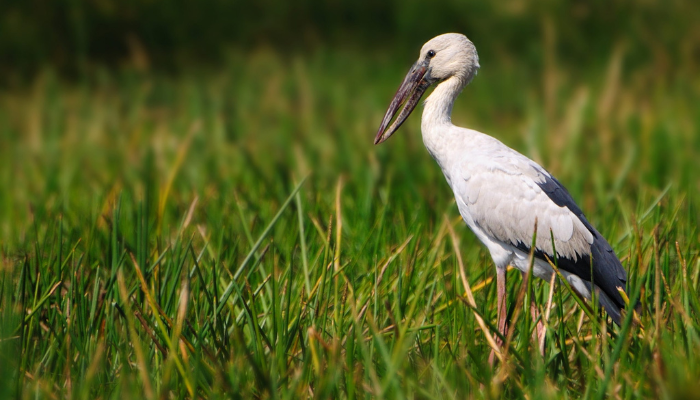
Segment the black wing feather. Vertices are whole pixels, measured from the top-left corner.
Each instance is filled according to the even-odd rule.
[[[608,296],[612,303],[605,301],[600,302],[616,323],[620,324],[620,311],[624,306],[624,301],[617,288],[620,287],[626,290],[627,274],[610,245],[600,233],[590,224],[565,187],[553,177],[544,175],[544,181],[537,184],[552,201],[559,206],[568,208],[577,216],[594,237],[591,245],[589,254],[580,255],[576,260],[557,254],[558,267],[563,270],[576,275],[587,282],[592,282],[597,286]],[[525,252],[530,252],[530,244],[518,242],[515,246]],[[544,260],[546,253],[536,248],[534,256]],[[591,255],[593,259],[593,265],[591,269]],[[552,260],[551,253],[546,255]]]

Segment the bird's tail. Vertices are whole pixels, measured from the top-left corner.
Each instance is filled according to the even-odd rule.
[[[598,302],[617,325],[620,326],[621,324],[621,314],[623,306],[620,305],[615,302],[603,291],[596,287],[596,294],[598,297]]]
[[[596,294],[598,297],[598,302],[618,326],[621,326],[622,318],[622,309],[626,308],[624,304],[620,304],[609,297],[604,291],[597,287],[596,288]],[[641,303],[637,301],[632,308],[637,314],[641,314]]]

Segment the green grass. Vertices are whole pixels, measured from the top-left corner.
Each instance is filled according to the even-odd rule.
[[[700,328],[698,219],[700,82],[692,73],[660,77],[652,66],[629,71],[621,66],[622,53],[585,74],[549,63],[541,73],[489,59],[455,106],[455,123],[487,132],[543,164],[568,187],[595,226],[608,238],[629,272],[629,294],[642,302],[641,324],[614,326],[594,310],[590,319],[564,287],[537,281],[525,286],[518,272],[508,273],[512,335],[504,363],[493,371],[487,362],[490,349],[476,315],[492,330],[496,320],[494,269],[490,257],[461,221],[442,173],[422,147],[417,114],[385,146],[371,146],[377,124],[411,60],[388,61],[386,57],[329,51],[283,59],[268,51],[249,54],[233,53],[224,68],[176,77],[130,71],[98,72],[83,82],[66,83],[47,70],[29,87],[0,94],[0,250],[3,258],[0,279],[0,391],[21,398],[501,398],[683,398],[700,390]],[[543,311],[552,293],[545,357],[538,357],[525,299],[533,295]],[[465,296],[458,253],[475,298],[474,309]]]

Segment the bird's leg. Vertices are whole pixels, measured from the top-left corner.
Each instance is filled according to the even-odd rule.
[[[498,300],[497,298],[498,314],[498,329],[502,336],[505,338],[507,334],[507,326],[506,322],[507,314],[507,306],[506,279],[506,268],[497,268],[497,292]],[[502,341],[498,338],[498,344],[503,345]]]
[[[498,318],[498,332],[505,338],[507,335],[507,326],[506,322],[507,312],[506,274],[507,270],[506,268],[497,267],[497,272],[496,276],[497,280],[497,296]],[[495,357],[494,351],[492,351],[489,357],[489,363],[493,365]],[[495,340],[498,345],[502,347],[504,343],[497,335]]]
[[[533,298],[530,304],[530,313],[534,322],[536,323],[536,331],[534,332],[538,344],[540,355],[544,357],[544,349],[546,330],[543,322],[540,316],[538,309]]]
[[[534,298],[531,298],[530,303],[530,313],[532,320],[536,325],[536,329],[533,333],[533,339],[535,339],[538,344],[539,351],[542,356],[544,356],[544,345],[545,335],[546,331],[536,304]],[[527,283],[528,276],[524,271],[523,274],[523,281]]]

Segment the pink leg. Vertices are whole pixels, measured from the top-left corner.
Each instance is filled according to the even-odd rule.
[[[533,321],[536,322],[536,339],[539,347],[540,355],[544,357],[544,345],[546,333],[545,327],[542,321],[539,317],[540,317],[536,304],[533,300],[530,305],[530,311]]]
[[[506,337],[508,328],[506,323],[507,313],[506,274],[506,268],[497,268],[497,296],[498,318],[498,332],[504,337]],[[492,351],[489,357],[489,363],[493,365],[495,358],[495,353]],[[499,346],[503,346],[503,342],[499,337],[495,337],[496,342]]]

